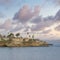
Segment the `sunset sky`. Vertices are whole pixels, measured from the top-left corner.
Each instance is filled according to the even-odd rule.
[[[0,0],[0,33],[3,34],[7,34],[9,32],[18,33],[16,32],[22,33],[23,37],[24,36],[26,35],[23,33],[30,32],[31,36],[33,34],[35,34],[35,37],[38,38],[48,40],[60,40],[60,0]]]

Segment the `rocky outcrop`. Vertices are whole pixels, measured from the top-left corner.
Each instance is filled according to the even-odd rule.
[[[45,46],[49,46],[49,44],[47,42],[36,39],[23,38],[10,38],[10,39],[6,41],[7,40],[3,41],[0,41],[0,46],[7,47],[34,47]]]

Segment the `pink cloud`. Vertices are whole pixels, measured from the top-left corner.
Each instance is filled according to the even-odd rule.
[[[34,15],[39,15],[40,10],[40,6],[38,4],[36,7],[35,5],[34,11]]]
[[[56,31],[60,31],[60,25],[58,25],[55,29]]]
[[[34,10],[33,10],[27,5],[25,5],[15,14],[14,19],[16,19],[21,22],[23,23],[26,22],[33,17],[37,16],[38,14],[39,16],[40,10],[40,6],[35,6]]]
[[[9,30],[12,26],[11,20],[7,19],[9,20],[7,20],[2,24],[0,25],[0,29],[2,29]]]

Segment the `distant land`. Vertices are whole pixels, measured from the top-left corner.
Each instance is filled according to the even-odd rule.
[[[6,37],[5,34],[3,37],[0,33],[0,47],[47,47],[53,45],[51,44],[50,44],[45,41],[44,41],[37,39],[34,38],[34,36],[33,34],[31,38],[30,35],[27,33],[29,36],[29,38],[25,37],[26,38],[20,37],[20,33],[17,33],[15,36],[13,33],[9,33]]]

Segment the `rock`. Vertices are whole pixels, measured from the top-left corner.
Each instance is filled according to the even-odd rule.
[[[47,46],[52,45],[47,43],[47,42],[36,39],[23,38],[11,38],[11,40],[4,41],[0,41],[0,46],[9,47],[36,47]]]

